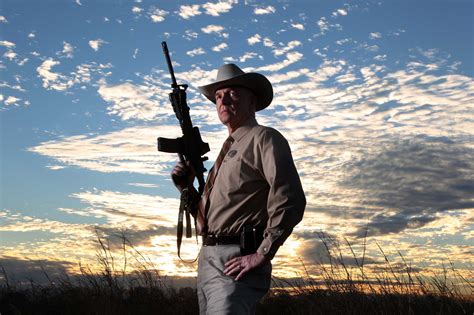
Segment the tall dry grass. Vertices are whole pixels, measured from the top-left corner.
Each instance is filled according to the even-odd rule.
[[[402,263],[393,264],[380,245],[376,243],[383,262],[376,273],[369,272],[366,263],[366,240],[364,239],[361,257],[356,255],[353,245],[343,238],[346,247],[351,252],[354,263],[348,263],[344,257],[339,241],[321,233],[319,237],[326,249],[325,258],[329,263],[321,261],[317,264],[320,274],[316,279],[308,272],[296,279],[281,279],[274,276],[272,288],[258,306],[256,314],[474,314],[473,284],[456,270],[450,261],[440,273],[428,277],[422,275],[409,264],[399,251],[398,254]],[[80,274],[73,276],[65,275],[52,279],[43,268],[48,283],[40,285],[31,281],[27,284],[21,283],[12,283],[4,267],[0,265],[0,272],[3,276],[3,281],[0,285],[0,314],[198,314],[198,303],[195,289],[188,287],[179,289],[167,283],[157,267],[134,247],[123,233],[120,237],[121,243],[118,249],[113,250],[108,238],[101,237],[97,232],[97,249],[96,258],[100,268],[94,269],[90,266],[80,265]],[[308,267],[301,261],[304,270]]]

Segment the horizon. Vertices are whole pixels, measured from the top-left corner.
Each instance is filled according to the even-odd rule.
[[[1,155],[0,264],[7,262],[15,269],[34,273],[37,268],[25,262],[36,261],[69,273],[78,271],[78,263],[96,264],[96,231],[119,249],[122,232],[139,252],[160,268],[163,276],[196,277],[196,267],[179,262],[176,249],[176,223],[180,197],[170,180],[171,169],[178,160],[176,155],[156,151],[156,137],[176,138],[182,134],[170,104],[171,81],[160,43],[167,41],[178,84],[189,84],[187,98],[193,124],[199,127],[203,140],[211,146],[205,166],[209,170],[228,131],[219,122],[213,106],[196,88],[214,81],[218,66],[234,62],[247,72],[259,72],[273,83],[274,100],[268,108],[256,114],[258,123],[276,128],[287,138],[308,200],[304,218],[273,259],[273,275],[287,279],[304,273],[303,261],[310,275],[318,276],[317,260],[327,264],[321,233],[338,239],[342,245],[347,238],[359,257],[366,251],[367,269],[375,271],[384,261],[374,244],[380,244],[392,262],[402,263],[399,253],[423,275],[441,271],[451,262],[464,277],[473,281],[474,195],[474,61],[473,19],[474,5],[471,0],[442,1],[370,1],[362,2],[328,1],[102,1],[80,0],[39,2],[4,0],[0,6],[0,77]],[[194,238],[184,239],[183,258],[192,260],[199,250]],[[348,246],[342,246],[344,258],[352,256]]]

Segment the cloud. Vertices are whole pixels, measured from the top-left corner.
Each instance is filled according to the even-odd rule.
[[[166,115],[169,113],[168,106],[168,101],[166,97],[168,91],[164,89],[163,85],[159,86],[153,86],[150,84],[138,85],[127,82],[115,85],[101,84],[98,90],[99,95],[107,102],[111,104],[107,109],[109,114],[118,116],[123,120],[139,119],[140,120],[150,121],[156,119],[158,115]]]
[[[21,98],[19,98],[12,96],[8,96],[4,102],[5,105],[10,106],[18,106],[18,102],[21,101]]]
[[[269,6],[265,7],[259,7],[254,9],[254,13],[255,15],[259,15],[272,14],[276,12],[276,9],[272,6]]]
[[[339,24],[332,24],[324,17],[323,17],[318,20],[317,24],[320,30],[320,33],[315,34],[313,37],[321,36],[326,34],[330,29],[334,29],[341,30],[342,28],[343,27]]]
[[[197,48],[196,48],[190,51],[187,51],[186,54],[191,57],[195,57],[194,56],[206,54],[205,50],[201,47]]]
[[[299,23],[293,23],[295,24],[291,24],[291,28],[292,27],[299,30],[305,30],[305,28],[303,24]]]
[[[193,31],[194,30],[186,30],[184,35],[183,36],[184,38],[188,40],[192,40],[197,38],[199,34],[198,33]]]
[[[199,10],[200,6],[198,5],[182,5],[180,6],[179,15],[184,19],[188,19],[191,17],[193,17],[201,14],[203,13]]]
[[[75,3],[80,6],[82,6],[82,2],[81,4],[80,0],[76,0]]]
[[[0,41],[0,46],[3,46],[9,49],[14,48],[16,45],[13,43],[9,41]]]
[[[66,58],[73,58],[74,56],[74,48],[71,44],[64,41],[63,44],[63,49],[62,51],[57,53],[58,56]]]
[[[222,43],[218,45],[213,47],[212,50],[216,52],[219,52],[228,48],[228,45],[226,43]]]
[[[171,124],[160,124],[155,126],[126,128],[122,130],[103,135],[79,135],[43,142],[27,150],[51,158],[61,166],[74,166],[95,171],[107,173],[118,172],[124,172],[159,175],[168,177],[172,167],[176,161],[176,155],[156,151],[156,137],[176,138],[182,135],[178,123]],[[201,131],[204,141],[208,142],[212,151],[208,155],[210,164],[214,161],[225,137],[225,130],[221,128],[213,131]],[[199,111],[193,107],[193,121],[196,125],[199,120]],[[212,123],[216,125],[216,118],[212,117]],[[171,111],[169,103],[166,110]],[[202,110],[208,114],[210,109]]]
[[[91,48],[95,51],[97,52],[99,50],[100,46],[104,45],[109,43],[101,39],[96,39],[98,40],[90,40],[88,43]]]
[[[43,82],[43,87],[47,89],[51,89],[61,91],[63,91],[71,87],[74,83],[72,79],[60,74],[51,71],[53,67],[62,64],[58,61],[56,61],[51,58],[48,58],[36,69]]]
[[[289,66],[290,65],[295,63],[299,61],[303,56],[304,55],[298,52],[290,52],[286,54],[286,58],[284,61],[277,63],[265,66],[260,67],[255,71],[266,71],[273,72],[281,70]]]
[[[179,209],[179,198],[168,198],[155,195],[150,195],[118,192],[112,191],[84,191],[86,192],[75,193],[71,197],[79,199],[82,203],[89,204],[86,208],[80,210],[82,215],[91,216],[98,218],[105,218],[107,221],[107,226],[122,227],[135,227],[138,229],[149,228],[150,225],[172,228],[176,225],[176,210]]]
[[[474,169],[474,150],[444,138],[419,137],[408,140],[396,141],[392,143],[383,143],[380,150],[347,166],[345,171],[347,178],[340,184],[346,187],[358,190],[361,204],[379,208],[381,212],[373,217],[370,224],[370,233],[379,234],[396,233],[408,228],[418,228],[436,219],[435,213],[449,210],[474,208],[474,202],[468,193],[474,189],[474,178],[469,171]],[[383,213],[384,208],[386,212],[395,209],[397,213],[390,215]]]
[[[135,14],[140,14],[144,11],[143,8],[137,7],[139,6],[135,6],[132,8],[132,12]]]
[[[293,40],[286,44],[287,45],[281,48],[275,49],[273,51],[274,56],[278,56],[283,55],[297,47],[302,45],[302,43],[301,42],[297,40]]]
[[[382,36],[380,32],[371,32],[369,36],[370,39],[378,39],[382,38]]]
[[[148,10],[147,16],[151,19],[151,21],[155,23],[159,23],[164,21],[167,14],[168,16],[169,12],[158,8],[153,6]]]
[[[249,45],[253,45],[257,43],[261,42],[261,36],[259,34],[255,34],[255,35],[247,39],[247,41]]]
[[[11,61],[15,60],[17,56],[17,55],[14,51],[10,50],[9,50],[5,52],[3,56]]]
[[[223,13],[227,13],[228,12],[232,9],[234,3],[235,4],[239,2],[236,0],[230,0],[226,1],[220,1],[216,3],[214,3],[208,2],[201,6],[205,9],[205,13],[212,16],[219,16]]]
[[[374,60],[379,61],[385,61],[387,59],[387,55],[385,54],[383,55],[378,55],[373,58]]]
[[[0,23],[8,23],[8,22],[5,16],[0,15]]]
[[[215,33],[222,37],[227,38],[228,36],[228,34],[223,32],[225,28],[223,26],[217,25],[208,25],[208,26],[201,28],[201,30],[203,33],[210,34]]]
[[[156,188],[160,187],[160,186],[156,184],[144,183],[129,183],[130,186],[145,188]]]
[[[348,13],[346,9],[338,9],[332,13],[332,16],[335,17],[342,16],[346,16]]]
[[[243,55],[237,58],[230,57],[226,57],[225,56],[224,61],[229,62],[237,62],[243,63],[247,61],[249,59],[254,59],[252,58],[260,57],[260,59],[263,59],[263,57],[258,55],[257,53],[252,52],[248,52]]]
[[[61,64],[62,63],[51,58],[48,58],[36,69],[43,82],[43,87],[50,90],[64,91],[77,84],[87,84],[92,83],[92,76],[97,75],[101,77],[105,77],[110,74],[105,72],[108,69],[112,67],[109,63],[105,65],[93,63],[89,64],[82,64],[76,67],[76,72],[72,72],[70,76],[55,72],[52,71],[52,68]]]

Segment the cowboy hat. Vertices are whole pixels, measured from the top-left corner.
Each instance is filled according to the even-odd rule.
[[[273,98],[273,89],[269,80],[264,76],[258,73],[246,73],[234,64],[225,64],[219,68],[217,74],[216,81],[213,83],[199,87],[200,91],[211,101],[214,103],[216,102],[215,95],[215,91],[221,88],[231,86],[240,86],[251,90],[257,96],[257,101],[256,112],[269,106]]]

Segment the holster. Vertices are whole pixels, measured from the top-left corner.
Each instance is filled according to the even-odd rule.
[[[241,255],[247,255],[255,253],[259,247],[263,240],[264,228],[261,227],[245,226],[244,227],[241,233],[240,243],[240,247]]]

